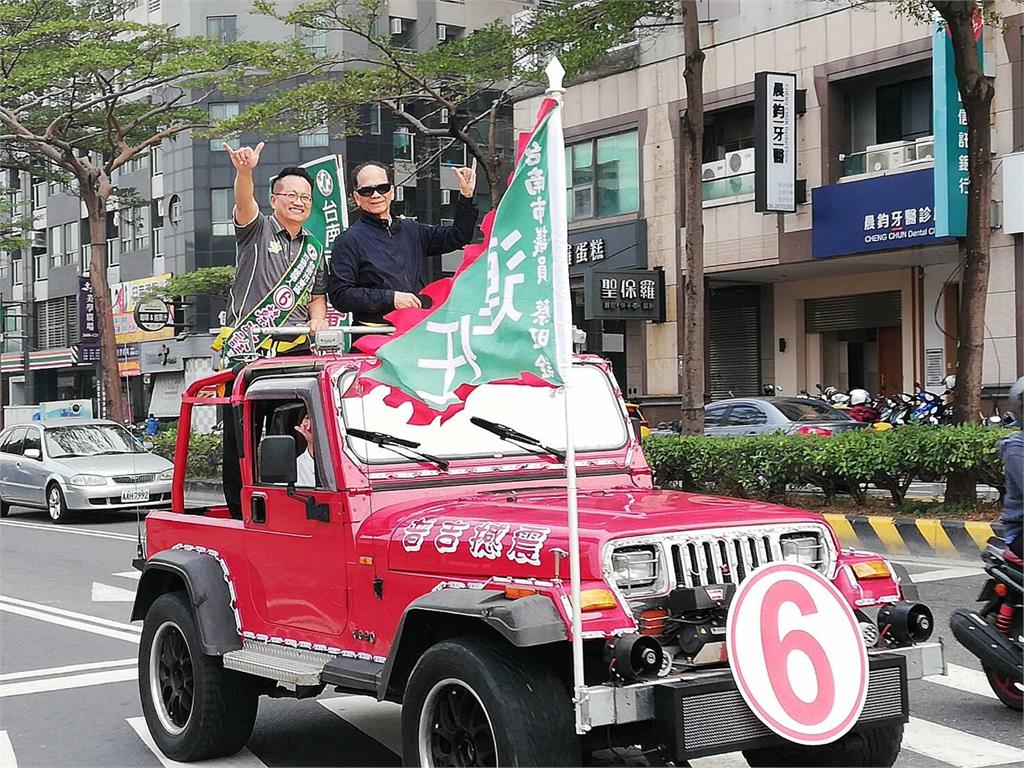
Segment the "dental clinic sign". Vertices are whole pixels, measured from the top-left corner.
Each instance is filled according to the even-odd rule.
[[[936,234],[934,217],[933,174],[932,168],[816,188],[812,192],[812,254],[815,259],[865,252],[934,244],[943,241]]]

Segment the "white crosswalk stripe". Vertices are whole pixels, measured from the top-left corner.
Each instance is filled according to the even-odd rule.
[[[129,603],[134,602],[136,591],[93,581],[92,583],[91,598],[92,602],[125,602]]]
[[[947,664],[947,675],[934,675],[923,678],[925,681],[945,686],[954,689],[990,698],[997,698],[990,686],[984,673],[973,669],[953,664]]]
[[[5,730],[0,730],[0,768],[17,768],[17,761],[10,738]]]
[[[196,764],[178,762],[166,757],[159,749],[151,737],[143,717],[127,718],[127,723],[157,758],[165,768],[191,768]],[[233,756],[201,762],[203,768],[266,768],[265,764],[251,752],[244,748]]]
[[[904,731],[903,748],[958,768],[983,768],[1010,764],[1021,765],[1024,761],[1024,750],[980,737],[939,724],[911,717]]]

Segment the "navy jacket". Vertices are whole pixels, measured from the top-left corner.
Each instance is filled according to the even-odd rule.
[[[394,295],[395,291],[419,294],[429,278],[429,265],[427,259],[462,248],[472,241],[479,213],[473,201],[460,195],[455,205],[454,225],[444,227],[427,225],[408,219],[392,219],[390,228],[384,220],[364,214],[334,241],[328,277],[328,296],[333,306],[340,312],[352,312],[356,322],[383,322],[383,315],[394,309]]]
[[[999,447],[1005,470],[1005,490],[1001,520],[1004,526],[1003,537],[1008,545],[1022,535],[1022,525],[1024,525],[1024,431],[1019,431],[1000,442]]]

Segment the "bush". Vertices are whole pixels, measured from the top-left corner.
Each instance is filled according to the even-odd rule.
[[[190,436],[186,477],[190,480],[210,479],[221,480],[222,446],[222,436],[193,433]],[[162,430],[151,438],[154,445],[153,452],[174,462],[177,439],[177,430]]]
[[[1004,475],[996,444],[1008,431],[977,425],[950,427],[908,425],[885,431],[862,429],[828,437],[776,435],[710,438],[701,436],[653,437],[644,442],[645,452],[657,482],[688,490],[749,498],[780,499],[788,486],[811,486],[819,488],[829,499],[839,492],[847,492],[859,503],[864,503],[866,487],[871,484],[889,491],[896,506],[903,503],[910,484],[916,480],[941,482],[952,471],[966,472],[977,482],[1003,489]]]

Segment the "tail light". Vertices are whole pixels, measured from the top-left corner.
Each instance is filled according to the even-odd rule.
[[[832,436],[832,431],[826,428],[811,426],[802,426],[797,429],[794,434],[805,436]]]
[[[666,629],[669,614],[668,611],[661,609],[651,609],[641,612],[639,620],[640,635],[656,636],[664,634]]]

